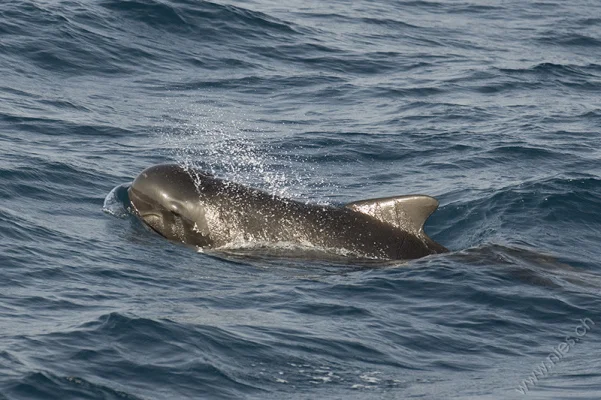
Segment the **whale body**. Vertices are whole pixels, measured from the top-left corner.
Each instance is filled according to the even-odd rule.
[[[174,164],[161,164],[148,168],[139,174],[129,188],[128,193],[133,213],[152,229],[168,239],[205,249],[216,249],[236,243],[287,243],[331,249],[342,249],[359,257],[382,259],[412,259],[448,251],[445,247],[435,242],[424,233],[423,225],[426,220],[438,207],[438,201],[432,197],[421,195],[398,196],[358,201],[339,207],[310,204],[284,198],[215,177],[198,170]]]

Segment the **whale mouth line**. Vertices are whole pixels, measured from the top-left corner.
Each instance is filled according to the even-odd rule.
[[[152,212],[140,212],[133,202],[131,202],[132,210],[133,214],[139,218],[143,223],[154,231],[162,235],[160,231],[156,229],[150,221],[156,221],[161,219],[162,217],[160,213]]]
[[[150,218],[159,218],[161,217],[159,213],[150,212],[142,213],[136,210],[139,217],[143,219]]]
[[[142,212],[136,206],[134,202],[130,200],[131,209],[133,213],[133,214],[143,220],[145,223],[147,218],[156,218],[158,219],[162,217],[159,213],[150,211]]]
[[[165,236],[155,225],[150,222],[160,220],[161,216],[159,214],[153,213],[146,213],[142,214],[138,213],[137,214],[144,225],[152,230],[162,236]]]
[[[148,212],[150,213],[139,214],[140,219],[146,224],[150,226],[151,228],[155,229],[155,225],[160,224],[161,219],[162,221],[162,216],[156,213],[152,213]]]

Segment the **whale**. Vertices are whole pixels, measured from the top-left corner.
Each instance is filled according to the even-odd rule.
[[[257,244],[261,246],[280,243],[319,248],[360,258],[390,260],[407,260],[447,252],[445,247],[431,239],[424,231],[424,223],[440,204],[432,197],[424,195],[405,195],[356,201],[342,206],[312,204],[278,196],[264,191],[219,178],[195,168],[177,164],[158,164],[145,169],[137,176],[128,189],[128,194],[131,212],[152,230],[169,240],[195,246],[200,250],[225,248],[242,244]]]

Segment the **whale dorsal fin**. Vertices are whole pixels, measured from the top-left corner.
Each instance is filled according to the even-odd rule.
[[[435,198],[424,195],[407,195],[365,200],[349,203],[345,207],[358,212],[368,215],[381,221],[392,225],[403,230],[413,232],[417,234],[423,234],[423,226],[428,217],[438,208],[438,202]]]

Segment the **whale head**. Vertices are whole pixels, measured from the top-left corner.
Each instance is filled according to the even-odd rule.
[[[146,169],[138,175],[128,190],[129,197],[133,212],[147,225],[153,230],[168,239],[201,247],[210,246],[211,242],[205,216],[205,211],[201,201],[201,195],[195,180],[187,170],[176,164],[161,164]],[[203,178],[195,170],[196,178]]]

